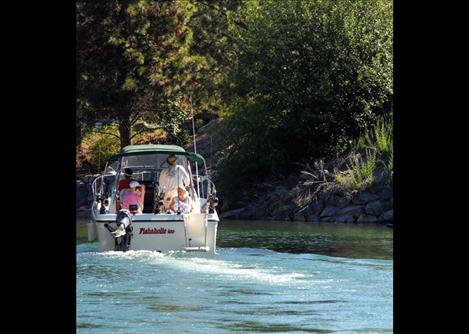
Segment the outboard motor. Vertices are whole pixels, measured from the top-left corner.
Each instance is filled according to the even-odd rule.
[[[130,250],[131,239],[133,235],[133,228],[131,224],[132,222],[132,215],[130,211],[125,209],[121,209],[117,215],[116,220],[116,224],[117,228],[112,227],[105,223],[105,227],[111,232],[115,239],[115,246],[114,251],[122,251],[124,252]]]

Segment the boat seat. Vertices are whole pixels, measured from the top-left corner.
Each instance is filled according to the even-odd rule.
[[[143,213],[152,213],[153,211],[154,197],[154,189],[153,185],[151,181],[141,181],[139,182],[145,186],[145,193],[143,207]]]
[[[148,189],[146,186],[145,191],[144,201],[143,208],[143,212],[146,213],[151,213],[153,212],[154,196],[154,191],[153,187],[149,187]]]

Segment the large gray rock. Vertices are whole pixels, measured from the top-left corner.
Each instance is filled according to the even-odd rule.
[[[274,192],[269,192],[264,196],[263,201],[265,201],[265,203],[268,203],[273,202],[279,199],[278,194]]]
[[[336,218],[336,222],[343,223],[354,223],[355,221],[355,220],[354,216],[350,214],[346,214],[346,215],[337,216]]]
[[[382,202],[378,200],[368,203],[365,207],[365,213],[378,216],[384,211],[384,206]]]
[[[332,216],[328,217],[322,217],[320,218],[320,222],[336,222],[336,218]]]
[[[392,198],[388,200],[383,202],[384,211],[385,211],[389,210],[393,208],[393,198]]]
[[[281,198],[282,198],[288,195],[288,190],[285,186],[281,185],[275,187],[274,191],[276,195],[276,197]]]
[[[275,208],[274,211],[275,214],[281,214],[283,213],[292,211],[293,207],[293,205],[289,204],[284,204]]]
[[[307,222],[320,222],[320,217],[317,215],[308,215],[306,219]]]
[[[229,202],[225,200],[224,202],[223,200],[223,205],[221,206],[221,210],[222,212],[230,210],[229,209]]]
[[[335,216],[338,210],[336,207],[327,207],[321,212],[320,216],[321,218],[326,217]]]
[[[382,185],[388,183],[390,179],[390,172],[383,168],[377,168],[374,173],[373,178],[373,183],[378,185]]]
[[[352,197],[350,196],[345,196],[343,197],[338,197],[338,199],[336,203],[336,207],[340,209],[341,208],[343,208],[350,204]]]
[[[257,219],[256,214],[256,213],[252,211],[247,211],[245,208],[245,210],[239,213],[234,219],[247,220],[253,220]]]
[[[250,206],[248,211],[250,216],[254,219],[260,220],[264,217],[269,216],[269,214],[262,205],[258,205],[254,206]]]
[[[364,210],[363,206],[353,205],[352,206],[348,206],[339,210],[337,213],[339,215],[351,215],[355,218],[357,218]]]
[[[373,194],[375,194],[379,196],[380,191],[381,193],[382,186],[374,183],[373,183],[367,187],[367,192],[369,192]]]
[[[336,206],[337,203],[339,199],[339,197],[335,195],[331,195],[327,197],[326,197],[324,201],[325,201],[325,206],[327,207],[332,206]]]
[[[360,223],[375,223],[380,221],[380,219],[376,216],[374,215],[362,214],[358,217],[357,222]]]
[[[306,216],[300,213],[296,213],[293,218],[293,221],[300,221],[305,222],[306,220]]]
[[[393,196],[393,189],[389,187],[384,187],[386,188],[383,188],[379,195],[380,199],[383,200],[388,200],[392,198]]]
[[[309,205],[309,207],[308,209],[310,214],[319,215],[325,207],[324,202],[323,200],[319,198],[315,198]]]
[[[362,192],[357,195],[353,197],[352,202],[354,204],[365,204],[376,200],[380,198],[379,197],[378,195],[367,192]]]
[[[390,210],[389,210],[383,213],[383,219],[386,221],[393,221],[393,209],[392,209]]]
[[[245,210],[244,208],[239,208],[241,209],[236,209],[224,212],[221,213],[219,217],[225,219],[240,219],[240,218]]]
[[[279,219],[280,220],[293,219],[294,215],[293,209],[294,211],[294,206],[291,204],[283,204],[285,205],[281,205],[275,208],[272,213],[272,216]]]

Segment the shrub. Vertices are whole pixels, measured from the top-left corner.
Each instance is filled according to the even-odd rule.
[[[232,112],[231,121],[232,134],[228,141],[227,158],[222,167],[222,182],[230,182],[232,187],[239,187],[240,183],[258,182],[266,175],[288,172],[289,162],[300,162],[310,158],[331,157],[343,153],[364,128],[376,119],[376,114],[392,98],[392,0],[324,1],[317,0],[303,1],[252,1],[247,1],[236,17],[232,17],[230,27],[234,44],[234,66],[230,78],[239,98],[244,99]]]
[[[120,141],[118,137],[119,133],[118,129],[116,125],[107,125],[102,128],[102,133],[95,131],[89,132],[83,139],[83,150],[85,155],[92,164],[102,169],[108,159],[113,155],[119,153],[120,149]]]
[[[365,131],[365,132],[357,141],[354,146],[356,151],[374,150],[377,160],[383,164],[389,171],[393,171],[393,123],[392,114],[386,119],[383,117],[378,118],[373,127]]]
[[[351,176],[350,183],[350,189],[364,190],[367,186],[373,182],[374,174],[376,167],[376,151],[372,149],[367,149],[366,152],[365,159],[359,154],[353,155],[350,159],[351,166],[350,167],[350,172]]]

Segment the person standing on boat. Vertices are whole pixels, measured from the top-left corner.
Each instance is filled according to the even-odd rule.
[[[192,200],[189,195],[187,191],[182,187],[178,187],[177,191],[177,195],[172,198],[170,205],[170,209],[174,212],[182,213],[183,214],[187,214],[191,212],[192,210]]]
[[[188,174],[184,167],[176,164],[177,157],[172,153],[166,160],[168,164],[168,167],[162,170],[159,180],[159,186],[162,192],[164,193],[163,202],[165,210],[169,209],[170,204],[173,197],[177,195],[177,191],[178,187],[182,187],[183,189],[190,184],[190,179]]]
[[[133,181],[129,183],[129,190],[123,191],[121,198],[121,208],[128,210],[134,213],[143,213],[143,207],[145,191],[144,185],[140,185],[138,181]],[[132,205],[137,205],[138,209],[135,211],[130,209]]]
[[[129,185],[133,181],[132,176],[133,172],[131,168],[125,168],[124,170],[124,174],[125,178],[119,181],[119,183],[116,191],[118,196],[116,202],[116,212],[120,210],[120,202],[119,198],[120,192],[124,189],[130,188]]]

